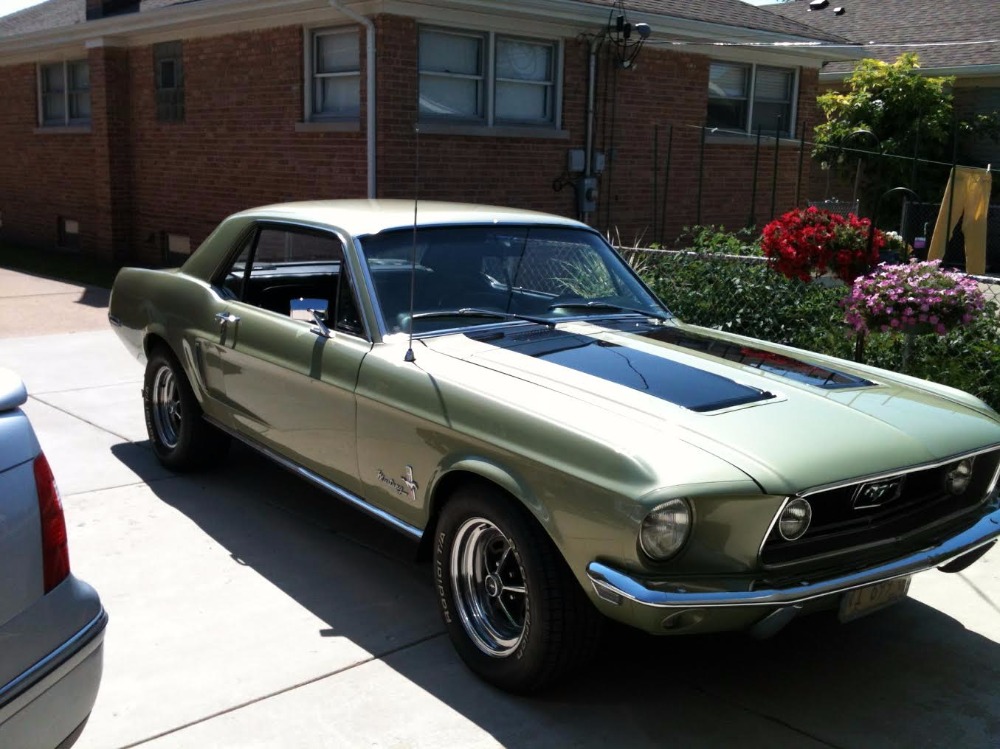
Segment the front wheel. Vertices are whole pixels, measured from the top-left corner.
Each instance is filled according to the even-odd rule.
[[[443,510],[435,532],[434,569],[440,610],[451,640],[465,663],[483,679],[509,692],[524,693],[536,691],[558,681],[584,663],[598,641],[602,621],[547,535],[529,513],[503,492],[488,485],[475,484],[459,490]]]
[[[201,468],[222,457],[228,446],[228,438],[203,419],[200,407],[183,370],[173,355],[161,346],[151,351],[146,368],[143,393],[145,422],[154,451],[161,463],[172,470],[183,471]]]

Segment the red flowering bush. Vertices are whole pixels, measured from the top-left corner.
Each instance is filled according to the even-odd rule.
[[[814,207],[795,209],[768,224],[763,231],[761,247],[772,268],[788,278],[808,282],[818,276],[829,273],[849,284],[876,264],[885,241],[884,234],[876,229],[871,253],[867,249],[868,235],[871,224],[869,220],[849,213],[847,217]]]

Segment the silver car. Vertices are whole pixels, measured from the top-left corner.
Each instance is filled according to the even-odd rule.
[[[0,368],[0,577],[0,746],[4,749],[48,749],[71,746],[83,730],[96,698],[102,673],[104,633],[108,617],[95,590],[71,574],[63,509],[54,477],[29,421],[21,409],[28,396],[19,376]]]

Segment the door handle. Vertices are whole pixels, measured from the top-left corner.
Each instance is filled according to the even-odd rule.
[[[236,325],[240,321],[239,317],[233,314],[224,312],[220,312],[215,315],[215,319],[219,323],[220,341],[219,340],[220,345],[224,345],[227,336],[228,328],[230,324]]]
[[[220,326],[223,330],[230,324],[235,324],[239,322],[240,318],[234,314],[223,312],[215,314],[215,319],[219,322]]]

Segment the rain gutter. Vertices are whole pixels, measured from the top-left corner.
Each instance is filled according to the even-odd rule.
[[[330,6],[366,28],[366,114],[367,174],[367,197],[374,200],[377,196],[376,165],[377,164],[376,119],[376,31],[374,22],[369,18],[358,13],[342,5],[342,0],[329,0]]]

